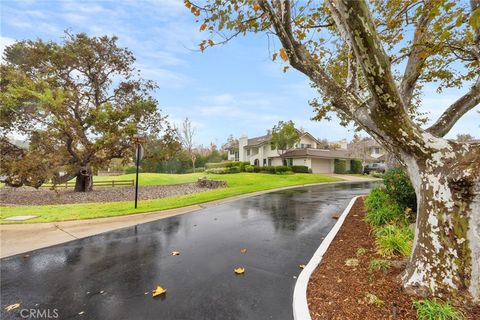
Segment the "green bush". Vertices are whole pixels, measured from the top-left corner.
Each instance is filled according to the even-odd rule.
[[[246,165],[244,168],[245,172],[254,172],[254,166],[250,165]]]
[[[373,226],[382,226],[394,222],[400,222],[404,224],[405,219],[401,207],[395,203],[387,203],[382,206],[374,210],[367,212],[365,216],[364,221]]]
[[[351,167],[350,172],[354,174],[362,174],[363,172],[363,168],[362,161],[358,160],[351,160]]]
[[[379,228],[375,231],[375,235],[376,239],[375,242],[377,251],[381,256],[386,257],[390,257],[396,255],[409,256],[411,252],[414,235],[413,231],[407,226],[402,227],[395,225],[386,225],[386,226]]]
[[[260,172],[269,173],[275,173],[275,167],[273,166],[263,166],[261,167],[260,168]]]
[[[365,208],[368,212],[376,210],[380,208],[386,204],[386,203],[390,203],[392,201],[388,194],[386,193],[384,189],[380,187],[377,187],[372,189],[365,199],[364,204]]]
[[[295,173],[309,173],[309,168],[307,166],[299,165],[293,165],[295,166],[291,166],[292,171]]]
[[[129,166],[131,167],[127,167],[125,170],[125,174],[129,174],[136,173],[136,167],[134,166]],[[139,168],[139,172],[141,172],[141,168]]]
[[[212,168],[205,170],[205,173],[216,174],[226,174],[239,173],[240,171],[239,167],[222,167],[220,168]]]
[[[427,300],[414,301],[413,304],[417,311],[417,320],[461,320],[465,319],[464,315],[459,311],[448,303],[443,303],[439,302],[435,299],[425,299]]]
[[[334,162],[334,173],[338,174],[342,174],[346,173],[346,160],[340,159],[335,159]]]
[[[292,168],[288,166],[275,166],[274,169],[275,169],[275,173],[285,173],[292,172]]]
[[[383,176],[384,183],[386,192],[395,202],[399,204],[402,209],[410,208],[416,212],[417,204],[415,191],[409,178],[406,172],[401,168],[393,168],[395,169],[388,170]]]

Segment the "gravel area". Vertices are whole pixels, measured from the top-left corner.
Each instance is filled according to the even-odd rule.
[[[27,187],[17,188],[13,188],[5,187],[0,189],[0,204],[5,205],[42,205],[63,204],[82,203],[109,202],[134,200],[134,186],[126,187],[98,187],[90,192],[74,192],[72,188],[60,188],[55,191],[45,188],[36,189]],[[139,200],[156,199],[173,196],[197,193],[209,190],[208,188],[204,188],[198,187],[196,183],[159,186],[139,186]]]

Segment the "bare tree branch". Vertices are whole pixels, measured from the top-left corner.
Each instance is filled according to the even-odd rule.
[[[432,19],[432,15],[430,14],[430,10],[423,10],[423,13],[414,32],[414,36],[411,49],[400,87],[401,96],[402,96],[405,107],[408,107],[413,96],[417,81],[422,73],[423,66],[427,57],[422,57],[421,53],[423,52],[424,47],[416,44],[423,43],[428,34],[428,27]],[[424,7],[428,5],[428,3],[424,3]]]
[[[431,127],[426,130],[431,133],[438,136],[442,137],[447,134],[459,119],[467,112],[477,106],[480,102],[480,76],[474,85],[469,92],[462,96],[449,107],[447,109]]]

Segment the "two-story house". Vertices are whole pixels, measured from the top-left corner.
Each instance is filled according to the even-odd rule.
[[[371,138],[364,138],[360,140],[353,141],[347,145],[348,155],[356,158],[361,160],[365,163],[383,163],[386,161],[386,157],[387,151],[377,142]]]
[[[320,142],[308,132],[301,132],[300,141],[291,149],[286,151],[283,155],[284,164],[277,149],[272,149],[270,131],[266,135],[253,138],[249,138],[245,135],[238,139],[238,146],[230,146],[228,153],[228,159],[232,161],[249,161],[252,165],[263,166],[294,165],[307,166],[314,173],[334,173],[334,159],[354,159],[348,156],[346,150],[331,150],[319,149]],[[349,170],[350,161],[347,161],[347,170]]]

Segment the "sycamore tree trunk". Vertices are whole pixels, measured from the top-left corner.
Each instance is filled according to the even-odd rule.
[[[407,290],[426,296],[431,295],[449,297],[460,300],[466,297],[478,303],[480,299],[480,146],[474,145],[450,143],[443,140],[445,145],[441,149],[431,153],[430,157],[414,160],[406,161],[409,174],[415,187],[418,201],[416,229],[413,250],[409,264],[403,276],[404,285]]]
[[[404,286],[410,291],[418,294],[439,296],[480,303],[480,144],[457,143],[443,138],[461,116],[480,103],[480,76],[469,91],[448,107],[434,125],[425,130],[413,122],[407,110],[412,98],[417,80],[421,75],[421,56],[414,50],[410,53],[404,76],[400,85],[394,79],[390,60],[378,35],[367,3],[363,0],[329,0],[325,1],[340,35],[353,54],[348,64],[356,68],[349,68],[346,84],[336,82],[293,33],[290,7],[291,1],[284,0],[282,5],[273,5],[268,1],[257,1],[261,8],[266,14],[287,54],[291,66],[308,76],[333,107],[355,121],[357,125],[366,131],[406,166],[415,189],[418,203],[416,229],[412,255],[403,276]],[[368,95],[357,93],[360,89],[354,82],[358,69],[362,72]],[[426,19],[416,32],[417,37],[423,35]],[[480,7],[479,0],[474,0],[474,4]],[[477,31],[480,46],[480,27]]]
[[[76,175],[76,181],[74,191],[77,192],[85,192],[92,191],[93,189],[93,174],[91,169],[90,166],[82,166],[78,171]]]

